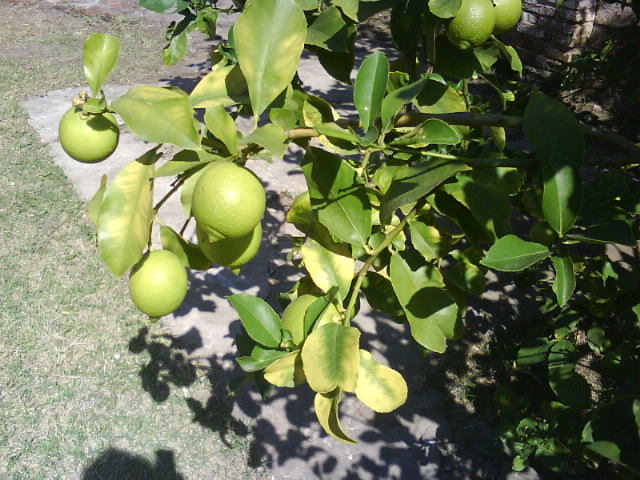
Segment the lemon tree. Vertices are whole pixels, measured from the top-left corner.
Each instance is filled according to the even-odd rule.
[[[630,472],[640,469],[627,429],[606,429],[611,405],[622,405],[629,420],[640,411],[640,391],[623,378],[637,367],[638,316],[637,271],[605,255],[605,247],[637,248],[638,191],[629,174],[638,158],[638,146],[613,134],[601,135],[618,153],[616,163],[592,164],[585,182],[586,146],[595,130],[581,125],[566,105],[540,92],[521,89],[515,84],[524,69],[516,50],[492,35],[515,26],[521,12],[519,3],[476,0],[430,0],[421,2],[252,0],[221,11],[206,2],[146,0],[147,8],[186,15],[180,29],[170,29],[164,59],[171,64],[185,51],[188,32],[215,24],[218,15],[238,14],[230,37],[216,40],[212,68],[189,93],[173,87],[137,86],[109,104],[100,86],[117,61],[116,41],[104,34],[88,38],[82,60],[91,94],[81,103],[83,113],[116,113],[132,132],[151,144],[149,151],[127,164],[112,180],[104,179],[89,205],[89,216],[96,224],[99,254],[113,274],[139,277],[145,263],[158,252],[154,238],[181,264],[175,271],[206,269],[213,263],[237,271],[259,250],[265,203],[263,183],[246,167],[248,160],[280,161],[294,144],[306,187],[285,214],[295,227],[288,259],[301,280],[281,289],[282,306],[242,292],[227,297],[244,327],[237,341],[237,364],[266,396],[274,388],[310,388],[314,393],[313,406],[320,426],[338,442],[357,442],[339,421],[340,400],[351,395],[376,412],[389,413],[405,403],[409,389],[398,365],[383,365],[364,346],[357,320],[364,300],[379,314],[394,318],[425,353],[443,355],[465,336],[467,305],[483,295],[494,277],[532,290],[530,299],[542,299],[535,328],[509,331],[494,368],[505,372],[496,382],[496,417],[509,422],[500,429],[514,454],[514,468],[523,469],[530,460],[557,472],[575,465]],[[334,108],[331,95],[322,96],[303,85],[297,73],[302,55],[316,56],[324,69],[351,94],[351,108]],[[388,9],[395,62],[380,49],[356,58],[361,24],[372,14]],[[588,363],[614,388],[596,395],[578,365],[595,357],[603,363]],[[161,219],[167,198],[179,195],[185,215],[181,223],[171,226]],[[137,301],[151,317],[170,312],[184,293],[184,284],[173,281],[176,295],[166,294],[171,304],[154,311]],[[157,178],[172,177],[171,190],[156,203],[152,194]],[[253,117],[249,132],[236,127],[240,115]],[[521,150],[511,139],[514,131],[531,146]],[[540,396],[540,402],[527,402],[527,394]],[[535,384],[535,392],[519,386]]]

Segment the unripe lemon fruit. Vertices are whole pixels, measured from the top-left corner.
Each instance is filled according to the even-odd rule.
[[[262,227],[259,222],[252,232],[242,237],[234,238],[223,238],[219,240],[211,241],[203,230],[198,225],[196,228],[196,234],[200,248],[207,258],[215,265],[227,267],[233,269],[238,268],[250,261],[258,253],[262,239]]]
[[[495,18],[493,34],[499,34],[510,30],[517,25],[522,14],[522,0],[493,0]]]
[[[495,19],[494,7],[491,0],[462,0],[461,6],[459,10],[453,18],[449,20],[446,26],[446,34],[451,43],[460,49],[464,50],[483,44],[492,34],[494,29]]]
[[[83,112],[81,107],[72,107],[61,117],[58,130],[59,140],[64,151],[71,157],[80,162],[87,163],[96,163],[105,159],[115,151],[119,140],[119,128],[115,117],[107,112],[100,114],[88,114]]]
[[[217,162],[207,167],[196,183],[192,197],[192,213],[201,229],[210,239],[233,238],[243,237],[251,233],[263,217],[266,205],[266,196],[262,184],[252,172],[231,162]]]
[[[151,317],[157,318],[173,312],[180,306],[186,295],[188,288],[188,280],[186,270],[177,256],[168,250],[154,250],[144,255],[142,259],[132,268],[128,283],[131,299],[138,309]]]

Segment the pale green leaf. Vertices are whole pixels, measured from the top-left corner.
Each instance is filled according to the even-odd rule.
[[[127,125],[133,132],[144,140],[154,143],[169,143],[187,149],[198,149],[200,145],[200,137],[194,123],[194,112],[187,97],[173,90],[154,86],[142,86],[133,88],[113,102],[111,106],[123,119]]]
[[[294,387],[304,382],[304,373],[301,362],[300,351],[297,350],[286,354],[278,358],[264,368],[264,378],[273,385],[280,387]]]
[[[143,251],[148,244],[151,224],[154,214],[152,207],[153,175],[155,161],[159,156],[155,147],[122,169],[107,188],[100,206],[97,225],[97,232],[100,256],[106,264],[111,272],[118,276],[122,275],[142,257]]]
[[[88,203],[87,206],[88,216],[91,221],[97,226],[98,221],[100,205],[101,205],[107,185],[107,179],[106,175],[102,175],[99,187]]]
[[[207,108],[204,117],[204,121],[207,128],[214,136],[224,143],[230,153],[233,154],[236,152],[238,144],[238,134],[235,122],[231,116],[227,113],[222,105],[218,104]]]
[[[120,50],[120,43],[119,39],[111,35],[106,34],[94,33],[85,40],[83,47],[83,61],[85,78],[94,96],[98,95],[106,78],[116,65]]]
[[[302,8],[293,0],[272,0],[268,1],[250,1],[234,25],[234,40],[239,65],[246,80],[254,114],[256,119],[289,84],[294,77],[304,45],[307,31],[306,19]]]
[[[238,65],[230,65],[216,64],[208,74],[201,79],[191,92],[190,97],[190,102],[194,108],[206,108],[218,105],[229,106],[238,103],[248,103],[248,89],[246,82]]]

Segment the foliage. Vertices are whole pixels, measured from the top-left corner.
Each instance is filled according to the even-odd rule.
[[[174,88],[136,87],[109,105],[143,140],[177,146],[181,151],[165,162],[157,146],[124,168],[110,185],[104,183],[91,203],[91,216],[96,220],[101,257],[115,274],[123,275],[150,249],[152,231],[162,225],[163,248],[173,251],[189,268],[206,268],[200,248],[183,235],[191,219],[191,193],[204,167],[216,162],[281,157],[292,142],[305,150],[300,164],[307,186],[308,202],[301,200],[287,218],[300,229],[291,258],[302,274],[298,285],[284,294],[291,300],[311,292],[318,296],[305,310],[294,338],[277,311],[263,299],[241,293],[229,297],[245,330],[236,340],[239,365],[265,396],[273,388],[307,384],[315,393],[314,409],[325,432],[348,444],[355,441],[340,423],[339,404],[350,393],[376,412],[390,412],[404,403],[408,392],[405,380],[395,369],[382,364],[361,347],[356,319],[361,299],[403,324],[424,351],[442,353],[463,335],[467,305],[485,292],[488,270],[518,277],[533,274],[544,301],[540,324],[525,328],[515,351],[515,372],[542,369],[543,388],[523,411],[507,380],[495,390],[506,419],[503,436],[514,452],[516,469],[532,459],[550,470],[575,473],[585,468],[610,468],[631,474],[638,471],[633,455],[639,441],[637,428],[627,421],[624,439],[605,429],[612,417],[639,422],[640,391],[622,375],[636,366],[639,305],[630,293],[638,282],[635,272],[608,258],[603,246],[624,245],[637,257],[637,217],[640,198],[628,164],[611,170],[586,163],[584,129],[561,102],[533,91],[521,113],[513,103],[515,83],[494,73],[496,64],[506,64],[515,78],[523,69],[515,50],[494,37],[477,47],[460,51],[443,34],[448,20],[458,14],[461,2],[436,0],[430,2],[285,0],[237,2],[232,9],[217,9],[215,2],[148,0],[140,3],[159,12],[174,8],[186,18],[169,28],[168,61],[183,53],[187,32],[195,28],[209,32],[218,15],[241,11],[228,36],[214,49],[212,70],[188,93]],[[328,100],[307,92],[295,73],[304,50],[316,56],[329,75],[353,89],[354,118],[341,118]],[[379,49],[366,57],[352,75],[358,28],[370,15],[390,8],[390,31],[398,51],[393,61]],[[170,195],[179,193],[186,213],[185,224],[172,229],[157,220],[165,199],[151,206],[148,191],[159,176],[176,176]],[[615,389],[600,394],[583,371],[583,358],[592,354],[613,363]],[[556,233],[544,245],[523,234],[519,225],[543,221]],[[95,95],[115,59],[102,58],[100,74],[90,74],[97,62],[84,62]],[[505,127],[520,128],[535,152],[512,148]],[[248,135],[236,127],[237,118],[251,115],[253,129]]]

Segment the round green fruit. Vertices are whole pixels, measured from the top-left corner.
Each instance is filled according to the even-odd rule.
[[[446,34],[451,43],[461,50],[469,49],[482,44],[491,36],[494,30],[495,20],[494,6],[490,0],[462,0],[460,8],[454,17],[447,22],[446,27]]]
[[[196,234],[200,248],[207,258],[215,265],[227,267],[233,269],[241,267],[255,257],[260,248],[262,237],[262,227],[259,222],[252,232],[242,237],[234,238],[224,238],[211,241],[206,233],[198,226],[196,228]]]
[[[62,117],[59,124],[59,140],[64,151],[71,157],[80,162],[87,163],[97,163],[109,157],[116,149],[119,139],[119,128],[115,117],[107,112],[100,114],[90,114],[83,112],[81,107],[71,107]]]
[[[214,162],[205,170],[197,181],[192,196],[192,213],[201,229],[207,236],[211,240],[215,239],[244,237],[252,232],[263,217],[266,206],[266,196],[262,184],[252,172],[229,161]]]
[[[140,261],[132,268],[128,283],[131,299],[138,309],[151,317],[156,318],[172,313],[180,306],[186,295],[188,288],[188,280],[186,270],[179,258],[169,250],[154,250],[144,255]]]
[[[493,34],[499,34],[508,31],[515,27],[518,23],[522,14],[522,0],[493,0],[495,18]]]

